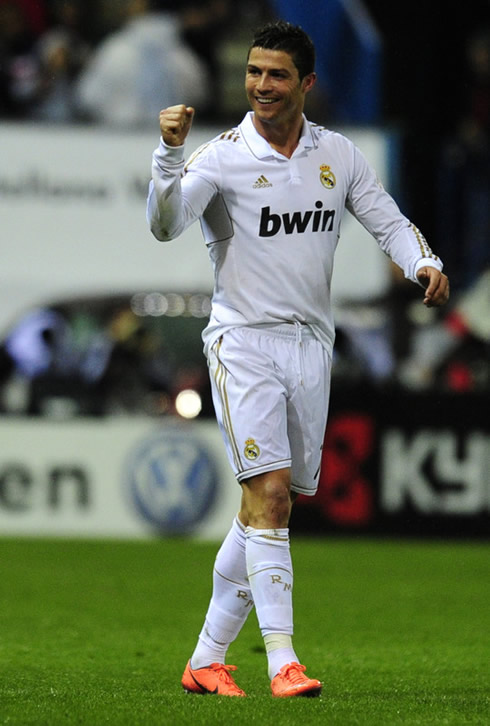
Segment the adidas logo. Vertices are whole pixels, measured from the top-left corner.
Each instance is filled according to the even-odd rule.
[[[261,175],[253,185],[253,188],[263,188],[272,187],[272,185],[264,175]]]

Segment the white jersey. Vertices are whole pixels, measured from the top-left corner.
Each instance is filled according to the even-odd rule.
[[[416,272],[425,265],[442,269],[442,263],[432,252],[420,231],[403,215],[390,195],[384,190],[358,148],[344,136],[304,120],[299,145],[289,159],[273,149],[256,130],[250,111],[240,125],[200,147],[185,164],[183,147],[168,147],[162,141],[154,154],[146,218],[158,240],[173,240],[198,218],[214,269],[215,284],[210,321],[203,335],[206,351],[224,331],[239,326],[274,325],[287,322],[307,324],[331,354],[335,336],[330,294],[335,250],[339,239],[342,216],[346,207],[374,237],[381,248],[402,268],[406,277],[417,283]]]

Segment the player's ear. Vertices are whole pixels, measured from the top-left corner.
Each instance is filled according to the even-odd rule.
[[[312,89],[316,82],[317,78],[317,74],[315,72],[311,72],[313,73],[308,74],[303,78],[302,83],[302,87],[304,92],[306,93],[310,91]]]

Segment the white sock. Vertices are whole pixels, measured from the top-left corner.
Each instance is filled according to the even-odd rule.
[[[248,580],[245,551],[245,529],[237,516],[216,557],[213,575],[213,591],[205,621],[195,650],[191,659],[191,667],[195,669],[205,667],[214,662],[224,663],[228,648],[238,635],[253,606],[253,600]]]
[[[273,678],[283,665],[298,660],[293,648],[291,638],[293,631],[293,616],[292,597],[293,575],[289,544],[289,528],[265,530],[246,527],[246,548],[247,570],[260,628],[265,641],[268,658],[269,677]]]
[[[268,671],[269,677],[271,681],[284,665],[294,662],[299,662],[293,647],[291,636],[283,634],[273,634],[264,636],[264,641],[268,659]]]

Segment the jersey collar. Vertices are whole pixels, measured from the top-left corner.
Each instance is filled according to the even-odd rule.
[[[239,127],[246,143],[254,155],[259,159],[276,158],[284,159],[285,157],[272,148],[266,140],[257,131],[253,123],[253,112],[249,111],[244,118]],[[311,148],[315,146],[314,140],[309,123],[303,114],[303,125],[298,145],[293,155],[297,154],[304,149]]]

